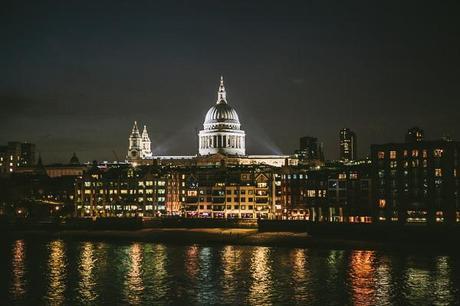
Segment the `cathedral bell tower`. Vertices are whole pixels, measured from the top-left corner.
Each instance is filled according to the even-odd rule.
[[[129,145],[127,159],[129,162],[136,161],[142,158],[141,155],[141,149],[142,151],[141,144],[142,140],[137,124],[135,120],[132,130],[131,134],[129,138]]]
[[[144,124],[143,133],[142,131],[141,148],[141,158],[144,159],[150,159],[152,158],[151,143],[147,130],[147,128]]]

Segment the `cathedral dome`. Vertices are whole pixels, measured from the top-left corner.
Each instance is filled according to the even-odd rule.
[[[240,124],[238,116],[234,108],[229,105],[225,102],[220,102],[209,109],[206,115],[204,124],[225,123]]]
[[[199,132],[199,155],[205,155],[221,153],[220,154],[243,156],[245,154],[245,132],[240,129],[240,123],[238,115],[234,108],[227,103],[225,87],[224,86],[223,78],[221,77],[217,101],[208,111],[203,125],[204,129]]]
[[[218,98],[216,104],[209,109],[206,115],[204,123],[204,128],[209,130],[210,129],[240,129],[240,123],[238,115],[234,108],[227,103],[226,96],[226,92],[223,84],[223,80],[222,78],[218,93]]]

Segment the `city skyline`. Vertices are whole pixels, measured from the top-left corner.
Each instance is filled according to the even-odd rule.
[[[134,120],[148,126],[154,154],[178,155],[196,153],[196,130],[201,128],[202,120],[209,105],[215,101],[216,80],[221,74],[225,76],[230,98],[228,102],[237,109],[247,137],[247,154],[292,154],[298,147],[298,139],[303,136],[317,137],[323,143],[326,159],[335,159],[339,156],[338,131],[345,126],[356,132],[359,139],[358,156],[368,156],[371,143],[401,142],[408,127],[419,126],[427,132],[427,139],[438,139],[447,133],[457,140],[460,124],[456,117],[456,103],[460,97],[456,86],[459,73],[458,40],[454,39],[460,25],[446,2],[422,7],[406,2],[395,7],[393,1],[382,4],[322,4],[293,2],[283,5],[272,3],[201,3],[194,6],[185,2],[157,3],[139,2],[135,5],[123,2],[64,4],[30,2],[26,5],[7,4],[1,30],[7,46],[0,51],[0,61],[5,77],[0,80],[0,99],[2,106],[0,142],[15,140],[35,143],[45,162],[67,162],[74,151],[83,160],[114,160],[113,150],[123,157],[128,145],[126,140]]]

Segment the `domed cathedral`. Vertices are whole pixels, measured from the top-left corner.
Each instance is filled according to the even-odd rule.
[[[221,77],[216,104],[211,107],[208,111],[203,125],[204,129],[199,132],[199,155],[204,156],[218,153],[227,155],[244,156],[245,154],[245,132],[239,128],[241,126],[238,115],[234,108],[228,104],[226,94],[223,77]]]

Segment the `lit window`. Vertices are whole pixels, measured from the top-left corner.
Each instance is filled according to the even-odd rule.
[[[187,191],[187,196],[197,196],[197,191],[195,190],[191,190]]]
[[[442,157],[443,153],[443,149],[435,149],[433,153],[434,155],[434,157]]]
[[[384,159],[385,157],[385,152],[383,151],[379,151],[378,154],[378,159]]]
[[[437,177],[441,177],[442,175],[442,169],[440,168],[436,168],[435,171],[435,176]]]
[[[417,150],[412,150],[412,157],[418,157],[419,155],[419,151]]]
[[[396,159],[397,153],[397,152],[392,150],[391,152],[390,150],[390,159]]]
[[[385,208],[386,206],[386,200],[384,199],[379,199],[378,204],[380,209],[381,208]]]

